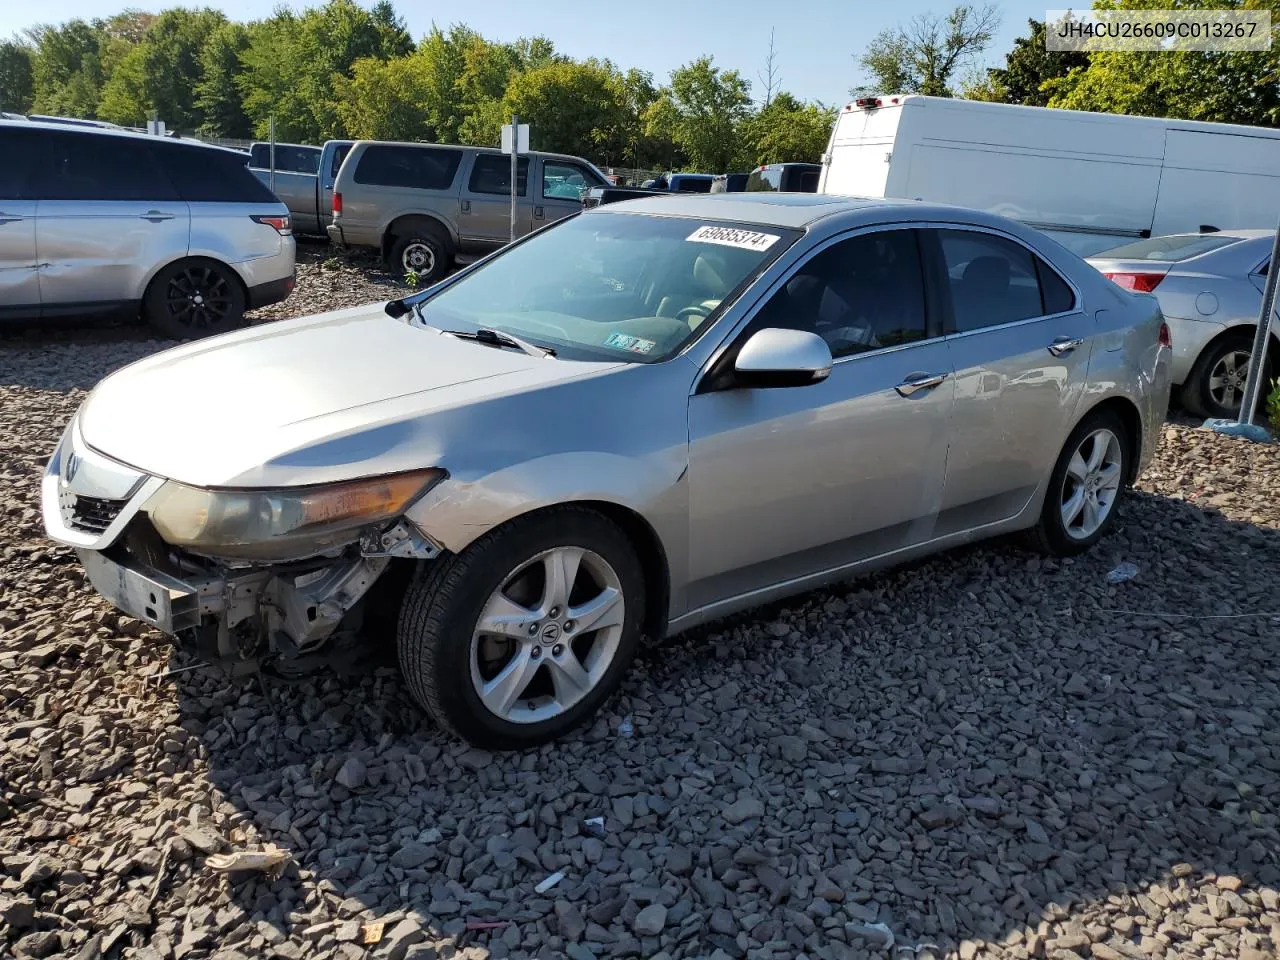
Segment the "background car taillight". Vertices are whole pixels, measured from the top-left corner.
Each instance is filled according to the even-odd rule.
[[[1170,328],[1166,322],[1162,322],[1159,329],[1158,342],[1161,347],[1168,348],[1172,348],[1172,341]]]
[[[1164,277],[1164,274],[1148,273],[1104,273],[1104,275],[1122,288],[1136,292],[1150,292],[1156,288]]]
[[[334,215],[338,215],[342,213],[342,195],[338,192],[334,192],[332,198],[332,212]]]
[[[252,215],[251,218],[254,222],[270,226],[276,230],[282,236],[291,234],[291,220],[289,216],[282,216]]]

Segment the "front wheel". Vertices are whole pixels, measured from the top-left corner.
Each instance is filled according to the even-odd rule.
[[[1130,445],[1128,431],[1119,416],[1111,410],[1098,410],[1086,417],[1070,435],[1052,471],[1040,520],[1032,532],[1034,544],[1044,552],[1060,556],[1070,556],[1087,550],[1109,533],[1115,522],[1118,503],[1130,468]]]
[[[595,512],[577,507],[563,507],[516,520],[485,536],[456,557],[438,561],[408,588],[396,633],[400,663],[412,696],[440,725],[477,746],[492,749],[526,748],[555,740],[594,714],[619,684],[633,658],[642,629],[645,589],[643,570],[633,547],[620,529]]]
[[[1224,337],[1204,351],[1195,364],[1182,389],[1180,398],[1184,407],[1193,413],[1212,418],[1231,419],[1238,417],[1244,396],[1253,348],[1254,334],[1253,330],[1243,330]],[[1264,385],[1269,382],[1269,370],[1264,370]]]
[[[194,339],[228,332],[241,327],[246,304],[245,292],[238,278],[230,268],[210,260],[192,260],[175,263],[161,270],[152,281],[143,299],[144,318],[164,336],[177,340]]]

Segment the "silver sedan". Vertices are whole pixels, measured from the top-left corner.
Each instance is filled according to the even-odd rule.
[[[295,670],[393,635],[409,692],[443,726],[485,747],[522,747],[554,739],[590,717],[620,683],[640,641],[896,562],[997,534],[1021,530],[1052,554],[1077,554],[1103,537],[1115,521],[1117,499],[1153,454],[1169,395],[1169,335],[1154,297],[1124,292],[1049,238],[1002,218],[956,208],[800,194],[730,194],[637,200],[594,209],[537,232],[436,286],[402,300],[273,324],[167,350],[102,380],[69,424],[44,477],[44,519],[51,537],[76,549],[95,587],[121,609],[225,662]]]
[[[1173,344],[1172,377],[1181,404],[1191,413],[1213,418],[1236,418],[1242,403],[1274,235],[1273,230],[1231,230],[1201,234],[1180,234],[1145,239],[1091,256],[1087,261],[1126,289],[1152,293],[1159,301],[1171,329]],[[1266,383],[1280,363],[1280,339],[1273,337]]]

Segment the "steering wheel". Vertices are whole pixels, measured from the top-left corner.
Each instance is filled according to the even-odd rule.
[[[683,322],[688,323],[692,317],[696,317],[699,322],[706,320],[710,313],[700,306],[689,306],[680,310],[677,314],[676,319]]]

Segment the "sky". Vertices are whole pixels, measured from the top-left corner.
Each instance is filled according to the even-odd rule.
[[[737,70],[752,83],[753,95],[760,96],[771,27],[774,31],[775,69],[783,88],[799,98],[835,105],[847,101],[849,89],[863,79],[855,57],[877,33],[924,13],[946,14],[958,0],[901,0],[891,3],[858,0],[699,0],[686,6],[668,1],[644,4],[619,4],[558,0],[481,0],[468,4],[439,4],[426,0],[399,0],[395,5],[416,40],[436,24],[442,27],[461,20],[490,40],[503,41],[540,34],[551,38],[558,50],[579,60],[591,56],[610,59],[624,69],[634,66],[651,71],[660,82],[665,82],[671,70],[703,54],[712,55],[717,66]],[[236,21],[269,16],[278,0],[210,0],[204,3],[148,2],[141,0],[46,0],[30,5],[14,1],[0,4],[0,38],[40,23],[58,23],[69,19],[105,17],[129,6],[157,11],[172,6],[214,6]],[[1043,20],[1047,6],[1034,0],[1007,0],[998,4],[1004,22],[987,55],[987,65],[1000,65],[1014,38],[1025,33],[1028,16]],[[298,10],[321,1],[287,3]]]

